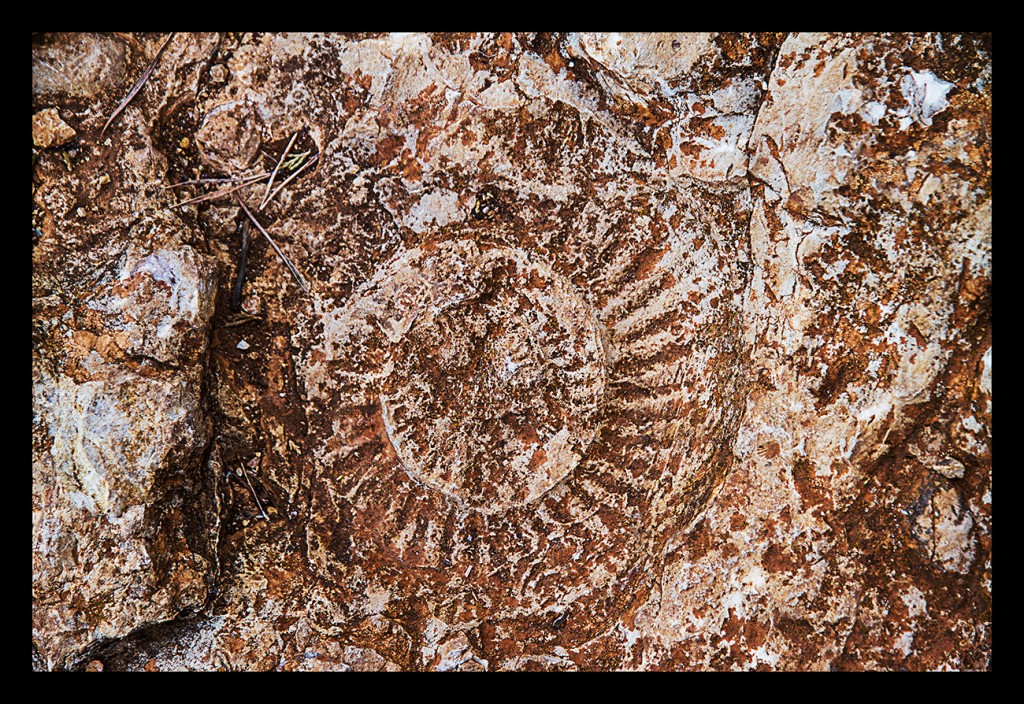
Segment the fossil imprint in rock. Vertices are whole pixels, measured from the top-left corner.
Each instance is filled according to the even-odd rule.
[[[597,600],[588,609],[612,609],[618,596],[635,588],[662,541],[698,514],[729,468],[731,443],[745,404],[745,371],[741,352],[739,298],[730,292],[737,272],[723,263],[714,243],[700,242],[689,233],[669,230],[660,241],[614,243],[604,261],[584,262],[542,253],[470,231],[430,238],[391,257],[340,307],[321,300],[322,336],[301,368],[312,400],[324,409],[311,516],[306,538],[328,602],[346,603],[354,572],[387,586],[397,581],[446,593],[469,589],[486,600],[492,620],[558,613],[579,599]]]
[[[430,255],[404,257],[399,267],[415,266],[421,278],[402,296],[411,306],[397,324],[387,319],[402,338],[391,346],[380,396],[384,425],[406,473],[449,497],[456,503],[488,514],[535,502],[576,466],[596,433],[595,419],[605,388],[605,357],[593,314],[566,281],[540,265],[530,263],[524,251],[497,247],[478,253],[469,241]],[[438,255],[465,273],[465,285],[437,300],[434,293],[445,288],[445,281],[436,279]]]

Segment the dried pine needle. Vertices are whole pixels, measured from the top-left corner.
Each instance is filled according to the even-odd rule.
[[[263,507],[245,469],[245,464],[239,461],[239,465],[242,471],[243,476],[250,490],[260,512],[266,521],[270,520],[263,508]]]
[[[214,183],[233,185],[244,183],[258,182],[260,180],[269,176],[269,171],[265,173],[239,177],[205,178],[195,179],[161,187],[161,190],[173,189],[191,185],[216,184]]]
[[[232,194],[241,189],[254,184],[266,177],[265,175],[259,179],[255,179],[241,183],[231,187],[223,188],[213,192],[194,197],[170,206],[172,208],[181,207],[186,205],[198,203]]]
[[[172,31],[160,46],[156,54],[124,100],[121,102],[107,121],[100,133],[100,140],[102,140],[106,131],[115,118],[124,110],[134,97],[141,89],[154,69],[164,49],[173,37],[175,33]]]
[[[309,166],[313,164],[317,161],[317,157],[315,156],[308,161],[300,168],[293,173],[279,185],[269,197],[264,202],[259,208],[260,211],[276,197],[276,196],[287,184],[301,173]]]
[[[291,138],[273,171],[268,182],[264,193],[264,197],[259,209],[261,210],[269,198],[270,192],[275,178],[284,161],[288,155],[298,135],[297,131]]]

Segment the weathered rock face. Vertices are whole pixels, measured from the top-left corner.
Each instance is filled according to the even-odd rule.
[[[203,477],[201,467],[211,431],[202,400],[205,336],[213,301],[209,267],[191,246],[164,247],[145,255],[127,252],[117,272],[84,299],[66,303],[55,295],[35,310],[36,322],[45,328],[34,357],[33,553],[36,642],[49,665],[58,664],[92,642],[123,636],[144,622],[171,618],[186,608],[202,606],[214,576],[217,516],[211,478]]]
[[[43,156],[37,169],[33,286],[33,655],[38,667],[62,667],[76,661],[89,647],[124,636],[143,625],[169,619],[202,606],[215,582],[219,515],[214,477],[204,467],[212,429],[204,398],[208,329],[214,306],[215,272],[190,227],[150,200],[145,191],[125,192],[125,182],[107,176],[108,187],[94,196],[95,179],[112,166],[99,146],[72,145],[77,168],[69,175],[64,163]],[[152,187],[164,179],[163,158],[145,143],[121,167]],[[79,38],[59,38],[46,47],[57,54],[83,46]],[[124,122],[139,134],[151,131],[147,119],[129,113]],[[86,74],[97,68],[88,62],[108,56],[98,48],[79,63]]]
[[[37,666],[121,669],[988,669],[991,649],[991,57],[986,38],[969,35],[224,35],[174,36],[144,89],[97,145],[98,132],[163,37],[35,35],[33,113],[56,106],[78,139],[39,154],[34,183],[34,660]],[[274,200],[263,182],[236,191],[309,283],[307,294],[261,238],[253,240],[238,312],[229,303],[238,265],[240,211],[229,198],[172,208],[199,189],[159,190],[173,182],[271,172],[297,132]]]

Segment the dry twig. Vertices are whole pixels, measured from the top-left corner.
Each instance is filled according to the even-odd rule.
[[[241,243],[239,255],[239,260],[236,281],[229,304],[230,310],[237,312],[241,310],[241,305],[242,291],[245,277],[248,252],[250,243],[249,230],[250,221],[243,220],[240,227]]]
[[[239,196],[235,194],[235,199],[245,213],[257,228],[261,232],[278,255],[294,276],[302,289],[308,294],[310,292],[309,288],[295,267],[255,217]]]

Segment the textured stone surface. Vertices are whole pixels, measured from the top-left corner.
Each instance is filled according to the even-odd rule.
[[[209,324],[214,311],[215,279],[211,262],[192,228],[149,197],[166,175],[166,162],[147,140],[132,144],[136,135],[148,135],[152,128],[143,116],[126,114],[113,147],[128,152],[119,165],[106,148],[84,144],[63,156],[40,159],[34,172],[33,336],[33,659],[40,668],[60,668],[80,660],[87,651],[145,626],[203,607],[216,580],[219,513],[214,476],[205,468],[212,427],[204,398]],[[44,47],[59,56],[88,44],[81,37],[60,36]],[[89,61],[81,61],[77,70],[91,72]],[[87,131],[99,121],[83,116]]]
[[[990,669],[991,643],[991,37],[974,35],[474,34],[296,35],[175,35],[143,90],[98,145],[100,127],[164,38],[156,35],[33,35],[33,110],[56,105],[80,133],[73,161],[44,152],[34,170],[34,666],[113,670]],[[228,305],[238,264],[240,211],[229,199],[171,209],[200,188],[160,189],[188,179],[270,171],[296,131],[293,153],[319,157],[260,212],[262,183],[238,191],[310,285],[307,295],[255,231],[238,311]]]

